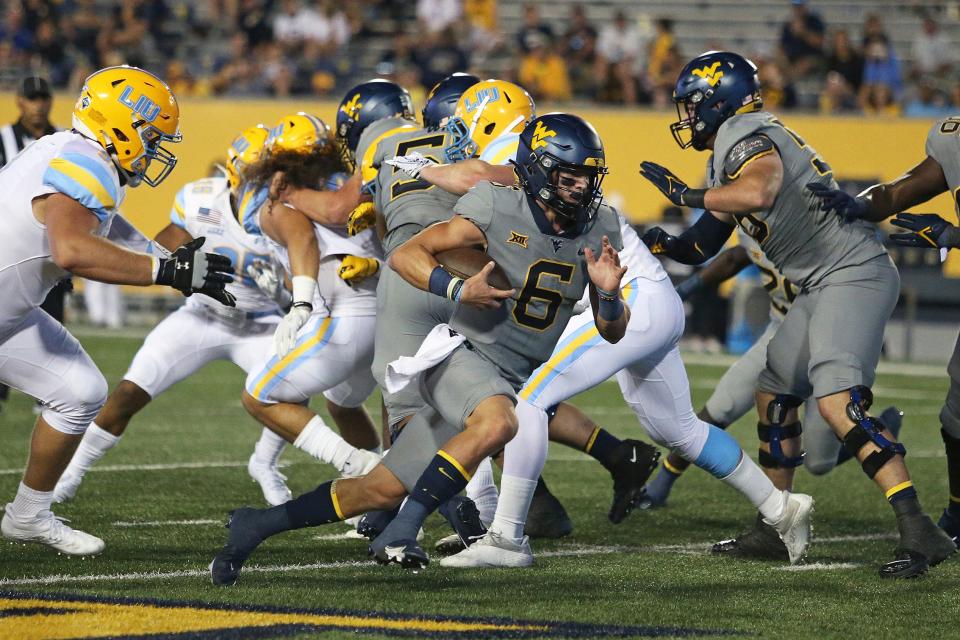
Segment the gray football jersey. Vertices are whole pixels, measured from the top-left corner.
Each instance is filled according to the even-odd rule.
[[[761,273],[764,288],[769,294],[771,306],[770,311],[771,320],[782,320],[789,310],[799,291],[796,286],[783,276],[776,267],[764,254],[757,242],[741,228],[737,228],[738,243],[747,251],[750,259]]]
[[[496,310],[480,310],[464,305],[457,306],[450,324],[470,341],[474,350],[497,366],[505,379],[518,389],[534,370],[550,357],[589,281],[583,249],[588,246],[599,255],[602,236],[607,235],[615,248],[622,249],[622,242],[617,214],[611,207],[601,206],[596,219],[585,232],[575,237],[553,235],[541,229],[525,192],[519,188],[480,182],[456,202],[455,212],[477,225],[486,235],[488,254],[505,272],[516,295]],[[542,211],[535,212],[545,222]]]
[[[376,120],[366,127],[360,136],[355,153],[356,168],[360,173],[363,186],[367,187],[376,179],[381,159],[376,158],[375,154],[380,141],[404,130],[415,130],[419,127],[416,122],[397,116]]]
[[[453,209],[459,197],[422,180],[413,179],[399,169],[383,164],[383,160],[400,155],[407,155],[415,151],[441,164],[444,160],[443,150],[449,142],[449,135],[443,131],[427,131],[423,129],[403,129],[380,140],[374,155],[374,162],[379,168],[375,183],[374,204],[384,219],[386,228],[383,243],[387,255],[413,233],[412,229],[421,229],[435,223],[449,219],[453,214]],[[402,234],[392,233],[403,225],[415,225]]]
[[[735,217],[739,225],[759,243],[764,253],[786,278],[802,288],[811,288],[836,270],[865,263],[886,253],[872,224],[863,222],[841,225],[839,215],[822,211],[819,201],[805,186],[815,181],[837,189],[831,169],[804,140],[769,113],[760,112],[734,116],[722,124],[717,135],[708,183],[713,187],[733,181],[750,161],[749,142],[744,139],[758,133],[767,136],[774,144],[783,164],[784,172],[782,186],[770,210]]]
[[[957,202],[958,190],[960,190],[960,116],[951,116],[935,123],[931,128],[926,139],[925,150],[927,155],[933,159],[941,166],[950,192],[954,195],[955,210],[960,217],[960,202]]]

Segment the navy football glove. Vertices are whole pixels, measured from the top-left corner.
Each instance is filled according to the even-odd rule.
[[[898,233],[890,235],[891,241],[900,246],[931,248],[948,248],[957,246],[958,228],[936,214],[922,214],[900,213],[890,222],[895,226],[910,230],[910,233]]]
[[[820,199],[823,210],[827,212],[832,212],[840,216],[843,223],[849,223],[865,217],[868,212],[868,205],[865,199],[853,196],[840,189],[832,189],[821,183],[807,183],[807,188],[813,195]]]
[[[671,235],[657,225],[647,230],[641,238],[652,254],[657,255],[667,254],[676,244],[677,240],[676,236]]]
[[[666,168],[653,162],[645,161],[641,163],[640,174],[651,182],[674,204],[678,206],[696,206],[683,198],[691,190],[688,185]]]

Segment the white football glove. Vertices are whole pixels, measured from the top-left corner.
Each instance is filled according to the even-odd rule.
[[[270,298],[282,309],[289,307],[292,301],[292,295],[284,285],[284,271],[279,264],[272,262],[265,262],[261,260],[256,260],[247,267],[247,273],[254,281],[259,289]]]
[[[434,160],[430,159],[415,151],[408,155],[404,156],[397,156],[384,160],[385,163],[402,171],[414,179],[418,179],[423,168],[432,165],[437,164]]]
[[[293,348],[296,342],[299,329],[307,322],[312,312],[311,308],[300,306],[294,306],[290,310],[281,320],[275,331],[274,338],[274,347],[275,353],[278,358],[282,358],[288,354]]]

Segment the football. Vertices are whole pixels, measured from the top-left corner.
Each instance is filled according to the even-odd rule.
[[[460,278],[467,279],[479,272],[486,264],[492,260],[487,253],[478,249],[468,248],[459,248],[441,252],[435,256],[438,261],[449,273]],[[499,265],[495,265],[488,278],[488,283],[496,289],[508,290],[512,288],[504,271]]]

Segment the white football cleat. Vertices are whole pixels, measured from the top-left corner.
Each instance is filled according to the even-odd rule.
[[[4,538],[16,542],[45,544],[66,555],[89,556],[100,554],[105,548],[104,541],[96,537],[68,526],[48,510],[41,511],[36,518],[25,521],[21,520],[12,513],[12,504],[7,504],[0,528]]]
[[[495,567],[519,568],[530,567],[533,563],[533,556],[527,535],[519,540],[513,540],[500,535],[498,531],[490,530],[484,536],[459,553],[440,559],[440,565],[446,567],[466,568]]]
[[[53,503],[64,503],[73,499],[76,495],[82,481],[82,477],[65,472],[58,481],[54,490]]]
[[[258,461],[254,452],[249,459],[247,470],[251,478],[260,485],[262,492],[267,503],[272,506],[277,506],[285,503],[292,499],[292,493],[286,484],[286,476],[280,473],[276,465],[268,465]]]
[[[785,545],[788,552],[790,563],[795,564],[802,559],[810,542],[812,531],[812,514],[814,506],[814,499],[806,494],[786,492],[787,498],[783,516],[776,522],[765,521],[776,529]]]
[[[356,449],[348,458],[342,469],[340,470],[344,477],[353,478],[365,476],[379,464],[382,458],[381,454],[375,452],[362,449]]]

